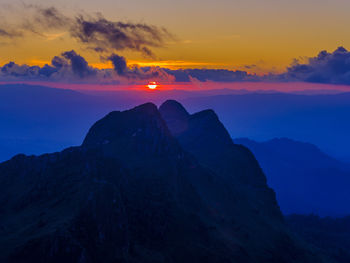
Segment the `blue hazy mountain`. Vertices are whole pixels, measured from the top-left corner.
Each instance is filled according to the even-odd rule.
[[[109,110],[115,109],[119,105],[123,105],[121,101],[111,103],[108,99],[86,95],[75,91],[69,90],[50,88],[41,86],[23,85],[0,85],[0,121],[1,125],[0,134],[0,160],[5,160],[19,153],[34,154],[57,151],[62,149],[71,145],[78,145],[81,143],[83,136],[96,119],[102,117]]]
[[[283,212],[286,214],[296,213],[301,214],[308,214],[313,213],[324,216],[338,216],[350,214],[350,207],[343,204],[350,202],[350,194],[349,190],[350,182],[350,165],[339,161],[327,155],[314,145],[285,138],[278,138],[263,142],[258,142],[248,139],[241,138],[233,141],[249,148],[254,154],[265,173],[268,179],[268,183],[276,192],[278,201]]]
[[[314,144],[318,146],[325,152],[337,158],[350,161],[350,141],[347,136],[350,132],[350,123],[348,119],[350,115],[350,93],[327,95],[308,95],[281,93],[249,93],[251,94],[209,96],[197,97],[180,100],[183,105],[191,112],[195,112],[204,107],[215,110],[233,138],[244,137],[259,141],[267,140],[277,137],[285,137]]]

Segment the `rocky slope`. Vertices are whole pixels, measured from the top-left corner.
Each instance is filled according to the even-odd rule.
[[[125,112],[112,112],[92,126],[81,146],[67,149],[62,152],[37,156],[19,155],[0,165],[0,261],[21,263],[68,262],[90,263],[101,262],[223,262],[324,262],[315,252],[293,236],[285,226],[272,190],[267,187],[265,178],[253,155],[245,147],[234,145],[214,112],[208,110],[191,116],[175,102],[167,102],[158,110],[155,105],[148,103]]]
[[[330,258],[340,263],[346,263],[350,262],[350,216],[339,218],[326,217],[322,218],[316,215],[298,215],[294,214],[286,217],[286,221],[292,230],[299,234],[305,240],[319,249]]]

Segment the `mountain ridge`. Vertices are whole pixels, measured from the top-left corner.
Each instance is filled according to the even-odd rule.
[[[266,186],[265,178],[252,154],[246,148],[232,144],[212,160],[207,155],[212,149],[219,153],[220,147],[212,148],[214,135],[199,129],[190,122],[188,134],[194,135],[200,131],[201,138],[189,148],[187,133],[179,134],[183,138],[174,137],[156,106],[148,103],[127,111],[110,113],[92,126],[81,146],[69,148],[59,153],[31,156],[18,155],[10,160],[0,164],[0,210],[0,259],[5,262],[27,263],[64,262],[92,263],[99,262],[250,262],[323,262],[323,257],[318,255],[307,245],[295,238],[286,227],[271,189]],[[214,122],[210,127],[225,129],[213,111],[206,111],[204,115]],[[197,118],[193,122],[206,126],[207,118]],[[227,160],[220,160],[223,154],[230,154]],[[209,139],[208,144],[201,145],[204,137]],[[205,146],[211,149],[199,154]],[[231,165],[231,160],[237,160]]]
[[[342,205],[345,201],[350,199],[347,188],[350,182],[350,165],[337,160],[324,153],[316,146],[311,144],[285,138],[277,138],[267,141],[259,142],[244,138],[236,138],[235,141],[249,148],[253,152],[264,171],[267,177],[269,185],[276,191],[278,200],[281,206],[282,210],[285,214],[307,214],[314,213],[323,216],[344,216],[350,213],[346,206]]]

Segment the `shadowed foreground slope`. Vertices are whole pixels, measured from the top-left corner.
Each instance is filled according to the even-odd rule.
[[[62,152],[37,156],[18,155],[0,165],[0,262],[32,263],[63,262],[94,263],[99,262],[221,262],[323,262],[313,251],[293,237],[286,228],[272,190],[267,187],[265,178],[253,155],[245,147],[234,145],[213,111],[206,111],[189,116],[183,108],[178,124],[171,117],[173,102],[167,102],[158,110],[155,105],[148,103],[125,112],[112,112],[93,125],[81,146],[67,149]]]

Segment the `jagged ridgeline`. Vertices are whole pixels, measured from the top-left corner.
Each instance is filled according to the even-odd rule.
[[[240,262],[244,263],[325,262],[313,250],[293,236],[285,225],[273,191],[267,186],[265,177],[251,152],[245,147],[234,144],[226,130],[213,111],[207,110],[191,115],[177,101],[167,101],[158,110],[155,105],[148,103],[124,112],[112,112],[92,126],[81,146],[67,149],[59,153],[31,156],[18,155],[0,166],[0,262],[33,263],[48,263],[75,262],[79,263],[150,262],[178,263],[195,262]]]

